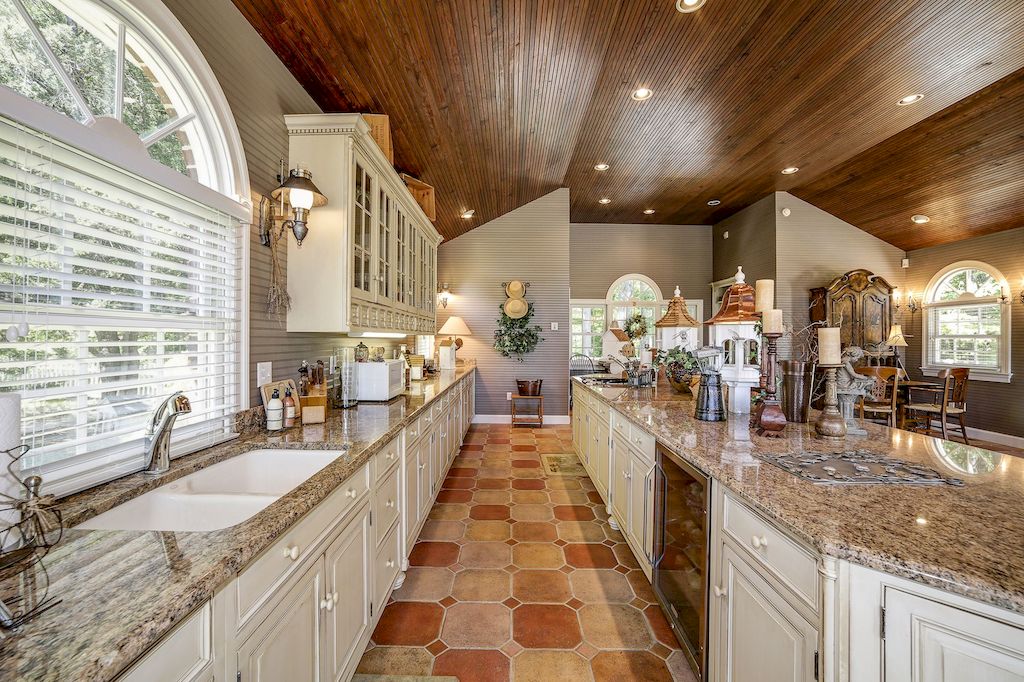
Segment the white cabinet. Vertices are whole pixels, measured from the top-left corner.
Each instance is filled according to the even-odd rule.
[[[595,409],[594,413],[595,417],[591,423],[590,434],[591,447],[589,453],[589,466],[594,483],[603,498],[608,499],[608,492],[610,461],[610,438],[608,421],[600,417]]]
[[[157,679],[169,682],[208,682],[214,679],[213,614],[213,604],[207,602],[195,612],[189,616],[158,644],[124,674],[118,678],[118,682],[150,682]]]
[[[287,115],[290,166],[302,165],[312,172],[314,182],[329,201],[309,213],[309,233],[301,247],[288,238],[288,289],[293,304],[288,314],[288,331],[342,333],[364,331],[399,331],[411,334],[435,333],[434,295],[437,246],[442,239],[370,135],[368,126],[359,114]]]
[[[631,457],[628,445],[618,434],[613,434],[611,441],[611,476],[609,494],[610,492],[612,512],[623,534],[628,533],[629,523],[631,485],[629,480],[630,474],[630,461]]]
[[[709,664],[710,680],[717,682],[809,682],[815,679],[817,629],[789,604],[788,600],[774,588],[728,544],[722,547],[720,581],[713,584],[709,598],[712,624],[711,637],[715,642]]]
[[[320,613],[327,605],[324,587],[324,564],[321,556],[299,578],[254,633],[239,646],[237,653],[239,671],[244,682],[279,682],[283,680],[301,680],[315,682],[322,679],[320,658],[321,652]]]
[[[639,561],[650,579],[648,558],[652,552],[653,524],[653,465],[634,454],[630,458],[629,478],[630,488],[628,537],[635,543],[634,550],[639,549],[641,554]]]
[[[357,662],[362,650],[359,646],[370,627],[370,576],[369,572],[370,540],[369,510],[365,506],[326,550],[325,557],[325,596],[320,605],[325,623],[323,660],[325,680],[343,680]]]
[[[897,589],[887,588],[884,597],[885,615],[884,671],[886,680],[903,680],[910,682],[1024,682],[1024,629]]]
[[[416,448],[411,444],[405,455],[403,466],[404,503],[403,508],[406,548],[406,552],[410,552],[420,530],[422,518],[420,514],[421,510],[420,500],[422,471]]]

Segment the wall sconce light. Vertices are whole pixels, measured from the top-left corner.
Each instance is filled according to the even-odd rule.
[[[442,308],[446,308],[448,303],[451,292],[450,293],[449,283],[445,282],[438,285],[439,301],[442,307]]]
[[[915,301],[913,292],[908,292],[907,302],[905,304],[906,309],[913,315],[920,309],[920,305]],[[900,309],[904,307],[904,305],[901,301],[901,294],[897,290],[893,294],[894,309],[897,314]]]
[[[261,234],[261,240],[266,246],[282,237],[286,229],[291,229],[300,248],[309,231],[306,223],[309,211],[314,207],[320,207],[327,204],[327,198],[322,194],[311,180],[312,176],[311,172],[301,166],[290,171],[288,177],[271,195],[275,201],[280,201],[282,215],[286,215],[286,205],[292,209],[293,218],[283,220],[277,234]]]
[[[1024,304],[1024,279],[1022,279],[1021,285],[1021,289],[1019,293],[1019,300],[1023,306]]]

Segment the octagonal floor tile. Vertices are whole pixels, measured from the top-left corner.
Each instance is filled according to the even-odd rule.
[[[516,682],[549,682],[553,680],[560,682],[589,682],[591,678],[589,663],[582,657],[574,651],[560,651],[526,650],[515,657],[513,661],[513,669]]]
[[[415,543],[409,558],[410,566],[430,566],[439,567],[448,566],[455,563],[459,559],[460,546],[452,542],[427,542]]]
[[[667,667],[665,662],[648,652],[644,651],[616,651],[599,653],[591,660],[591,664],[595,682],[621,682],[625,680],[642,680],[646,682],[672,682],[672,676]]]
[[[634,594],[627,578],[614,570],[604,569],[581,569],[571,573],[570,580],[572,590],[576,598],[585,603],[628,603],[634,598]]]
[[[513,596],[520,601],[526,603],[563,603],[571,598],[568,579],[565,573],[555,570],[530,570],[520,570],[513,575]]]
[[[513,610],[513,636],[516,642],[525,648],[540,649],[571,649],[579,645],[582,639],[576,614],[572,609],[562,605],[536,604],[524,604]]]
[[[651,646],[652,639],[646,618],[638,609],[625,604],[615,604],[598,603],[583,605],[579,610],[579,619],[587,642],[601,649],[645,649]]]
[[[372,638],[377,645],[425,646],[439,637],[444,610],[439,604],[420,602],[393,602],[387,606],[381,616]]]
[[[459,682],[505,682],[509,681],[510,661],[505,654],[497,650],[463,650],[449,649],[441,654],[434,660],[433,675],[438,676],[453,676],[458,678]]]
[[[503,542],[478,542],[466,544],[462,548],[459,560],[462,565],[473,568],[497,568],[507,566],[511,561],[511,547]]]
[[[506,571],[499,569],[467,569],[458,573],[455,577],[451,592],[452,596],[460,601],[489,601],[500,602],[508,598],[511,593],[511,577]]]
[[[564,562],[564,556],[559,547],[551,543],[523,542],[513,547],[512,556],[513,563],[520,568],[546,568],[555,569],[561,567]]]
[[[441,640],[451,648],[481,647],[497,648],[510,639],[511,627],[510,609],[499,603],[476,603],[469,602],[456,604],[446,609],[441,636]]]
[[[581,543],[583,544],[568,544],[562,548],[568,564],[577,568],[612,568],[618,565],[618,560],[610,548],[601,544]]]
[[[406,578],[401,588],[393,592],[393,599],[400,601],[420,601],[437,602],[450,594],[452,589],[455,574],[447,568],[442,567],[410,566],[406,573]]]
[[[478,521],[474,520],[469,522],[466,526],[464,538],[469,541],[501,541],[508,540],[511,536],[511,526],[503,520],[499,521]]]

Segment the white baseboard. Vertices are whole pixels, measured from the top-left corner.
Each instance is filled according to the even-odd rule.
[[[492,415],[476,414],[473,419],[473,423],[478,424],[511,424],[511,415]],[[569,415],[544,415],[544,421],[545,425],[566,425],[571,423]]]
[[[967,427],[968,437],[1018,448],[1024,448],[1024,437],[1017,436],[970,427]]]

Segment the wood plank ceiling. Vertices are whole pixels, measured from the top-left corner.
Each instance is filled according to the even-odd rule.
[[[962,235],[948,224],[969,223],[973,233],[1009,226],[1014,217],[973,207],[970,217],[948,199],[949,178],[956,175],[957,150],[950,147],[942,158],[954,164],[947,172],[901,175],[898,166],[859,156],[914,125],[937,126],[947,119],[938,112],[1002,80],[994,89],[1014,86],[1006,77],[1024,67],[1024,3],[1019,0],[710,0],[697,13],[680,14],[671,0],[233,0],[324,110],[377,112],[391,115],[397,166],[438,188],[438,230],[449,239],[564,185],[571,188],[573,222],[712,223],[776,190],[793,190],[856,225],[860,219],[884,238],[913,245]],[[1008,175],[998,159],[1020,149],[1020,137],[1003,136],[972,169],[976,197],[1001,192]],[[872,199],[879,187],[915,189],[915,205],[874,207]],[[933,205],[937,218],[907,239],[895,224]],[[895,101],[913,92],[926,95],[920,103],[900,108]],[[638,86],[652,89],[654,96],[638,103],[629,96]],[[969,113],[942,128],[944,136],[973,119]],[[846,162],[871,165],[871,175],[847,167]],[[1024,202],[1017,201],[1016,226],[1024,224]],[[472,221],[458,218],[469,207],[477,211]],[[799,166],[797,175],[780,175],[785,166]],[[594,171],[596,163],[609,163],[609,171]]]

